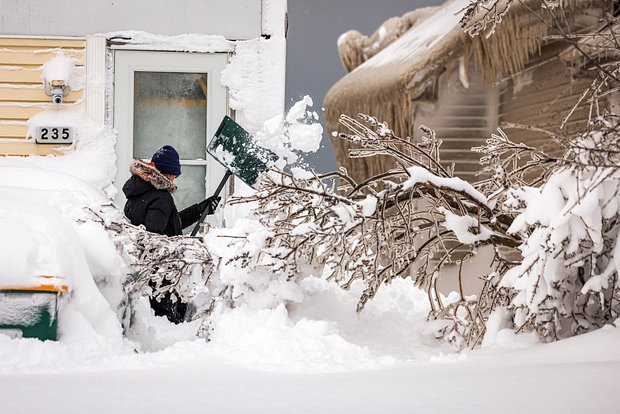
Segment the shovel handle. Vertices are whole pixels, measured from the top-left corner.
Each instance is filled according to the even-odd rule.
[[[219,184],[213,195],[213,197],[217,197],[220,193],[229,178],[232,174],[231,170],[226,170],[226,172]],[[195,236],[198,233],[200,226],[203,222],[208,214],[208,209],[205,209],[197,223],[192,231],[191,236]]]

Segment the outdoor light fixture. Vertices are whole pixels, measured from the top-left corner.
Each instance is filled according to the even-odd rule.
[[[45,82],[45,91],[46,95],[51,96],[53,104],[59,104],[63,102],[63,97],[70,93],[70,89],[68,85],[65,85],[65,80],[52,80]]]

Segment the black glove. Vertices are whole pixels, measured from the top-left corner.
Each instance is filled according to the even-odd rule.
[[[214,213],[221,199],[221,196],[211,196],[202,201],[203,202],[198,203],[199,211],[203,212],[207,211],[207,215],[215,214]]]

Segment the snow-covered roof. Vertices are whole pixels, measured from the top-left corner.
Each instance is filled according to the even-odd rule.
[[[402,90],[407,87],[411,87],[418,83],[414,79],[425,80],[429,72],[448,56],[459,52],[459,44],[466,37],[459,24],[463,9],[468,5],[469,0],[452,0],[433,10],[424,18],[417,21],[408,31],[357,67],[332,87],[325,99],[326,107],[340,99],[350,99],[365,95],[371,90],[377,91],[381,94],[394,92],[394,88]],[[359,54],[368,55],[367,50],[358,50]],[[341,44],[346,43],[346,39],[340,39]],[[359,39],[352,39],[352,42],[359,42]]]
[[[458,26],[464,10],[469,3],[469,0],[453,0],[440,7],[431,15],[413,27],[406,33],[380,52],[362,64],[362,67],[380,67],[385,65],[397,63],[403,65],[410,65],[421,59],[427,54],[440,47],[445,37]]]
[[[466,32],[472,24],[468,22],[465,28],[461,27],[461,21],[470,4],[470,0],[449,0],[441,6],[416,10],[401,17],[401,26],[410,23],[410,27],[404,34],[398,33],[401,28],[390,19],[383,24],[370,39],[354,31],[346,32],[338,39],[339,51],[344,62],[344,54],[359,53],[360,64],[347,69],[352,72],[343,78],[345,85],[335,84],[346,89],[347,81],[357,84],[355,90],[367,91],[376,82],[383,80],[400,84],[409,91],[420,92],[429,77],[452,63],[472,51],[486,76],[491,80],[496,76],[507,76],[523,68],[525,62],[533,53],[538,52],[542,39],[549,31],[548,25],[530,11],[532,7],[540,7],[539,0],[528,0],[514,4],[492,35],[486,36],[482,34],[471,37]],[[595,3],[601,8],[605,8],[608,0],[575,0],[564,4],[564,9],[576,10],[590,8]],[[363,78],[367,78],[371,72],[372,82],[358,83]],[[581,16],[573,19],[582,25],[586,24]],[[390,27],[394,33],[385,28]],[[491,60],[498,62],[492,65]],[[391,37],[392,41],[384,41]],[[366,41],[373,43],[368,46]]]

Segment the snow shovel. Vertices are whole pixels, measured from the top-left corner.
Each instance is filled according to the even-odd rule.
[[[233,174],[252,188],[257,188],[259,175],[268,168],[268,164],[277,160],[278,156],[270,150],[258,146],[253,140],[250,134],[228,116],[224,117],[206,151],[226,168],[226,173],[212,196],[217,197],[230,177]],[[195,236],[208,213],[206,208],[190,235]]]

